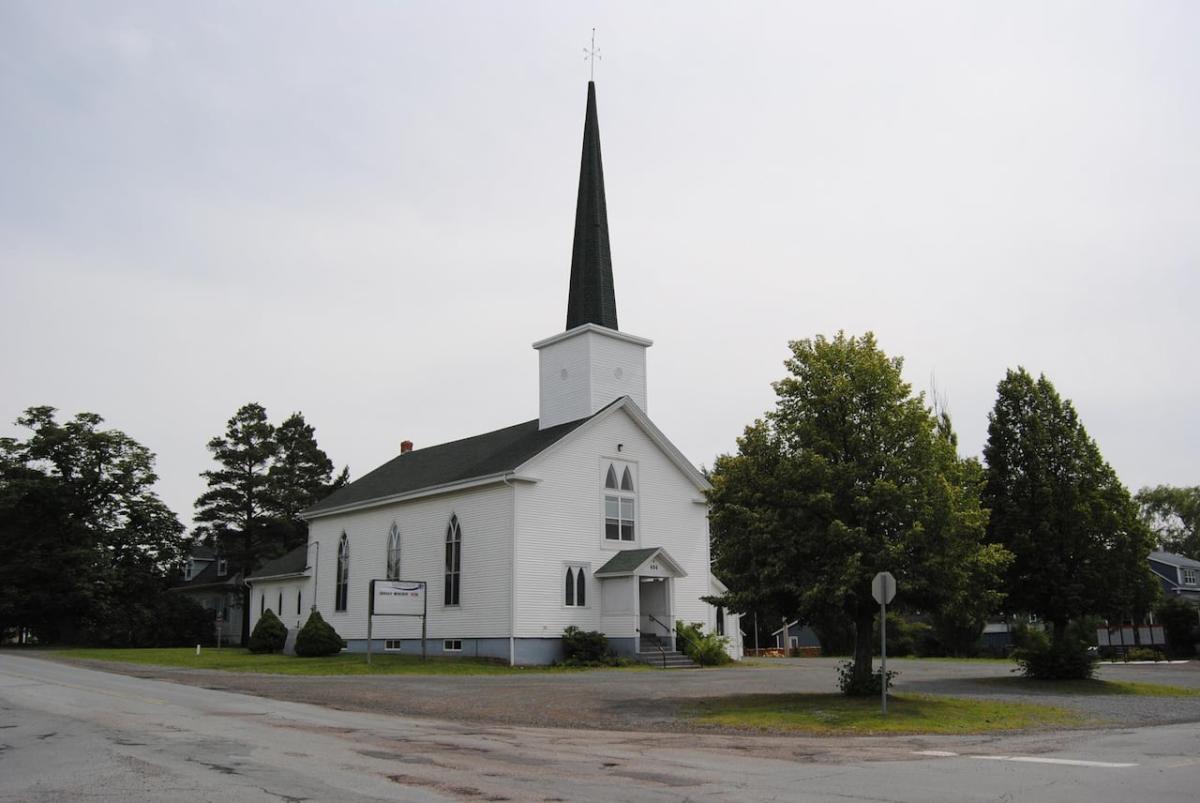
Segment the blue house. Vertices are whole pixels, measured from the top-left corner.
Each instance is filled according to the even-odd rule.
[[[1165,598],[1178,597],[1200,607],[1200,562],[1174,553],[1155,551],[1148,556],[1150,567],[1160,581]]]

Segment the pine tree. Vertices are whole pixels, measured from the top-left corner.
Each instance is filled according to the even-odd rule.
[[[220,467],[201,473],[208,483],[208,489],[196,500],[196,520],[202,523],[197,533],[230,558],[232,565],[246,577],[265,559],[281,553],[281,545],[273,531],[273,512],[276,507],[269,478],[269,470],[279,450],[275,437],[275,428],[269,423],[265,409],[260,404],[250,403],[240,408],[227,423],[225,435],[212,438],[206,446]],[[243,590],[242,643],[247,643],[249,635],[250,596],[248,587]]]
[[[308,524],[299,517],[300,512],[314,504],[348,481],[348,470],[344,469],[337,479],[333,479],[333,463],[316,442],[314,428],[306,423],[302,413],[295,412],[275,430],[275,441],[279,449],[268,471],[269,513],[276,519],[283,550],[287,551],[307,542]]]

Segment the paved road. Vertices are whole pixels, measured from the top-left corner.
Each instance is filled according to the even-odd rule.
[[[360,711],[482,724],[647,731],[716,731],[712,726],[698,727],[686,714],[696,700],[727,695],[832,692],[837,689],[837,667],[842,659],[804,658],[701,671],[667,672],[592,671],[573,673],[533,673],[499,676],[414,675],[319,677],[264,675],[85,661],[91,668],[285,700]],[[1030,691],[1028,686],[1002,682],[1013,677],[1012,663],[901,660],[888,663],[900,671],[896,691],[914,691],[1043,703],[1077,710],[1090,720],[1132,726],[1200,721],[1200,698],[1097,695],[1058,695]],[[1177,665],[1101,665],[1100,678],[1148,681],[1200,689],[1200,662]]]
[[[1100,801],[1194,801],[1200,781],[1200,730],[1193,725],[996,738],[821,739],[742,737],[485,726],[337,710],[108,673],[10,654],[0,654],[0,802],[43,803],[51,801],[214,801],[406,801],[481,800],[547,801],[804,800],[945,801],[975,800]],[[930,751],[954,755],[916,755]]]

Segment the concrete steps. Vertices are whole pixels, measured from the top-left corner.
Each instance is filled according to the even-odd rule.
[[[660,652],[657,648],[650,651],[639,652],[636,657],[638,661],[657,668],[672,669],[696,669],[700,667],[686,655],[677,651]]]

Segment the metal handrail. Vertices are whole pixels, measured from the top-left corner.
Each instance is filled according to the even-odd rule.
[[[647,618],[661,626],[667,629],[669,633],[675,637],[680,637],[679,631],[675,628],[667,625],[659,620],[652,614],[646,614]],[[693,646],[698,648],[699,646],[695,641],[686,635],[682,635],[682,638]],[[665,653],[664,655],[664,662],[665,660]]]
[[[661,655],[662,664],[664,669],[666,668],[666,652],[657,640],[657,634],[652,634],[655,636],[656,640],[653,645],[657,649],[658,649]],[[635,632],[638,633],[639,651],[640,653],[640,648],[642,632],[639,628],[635,628]]]

